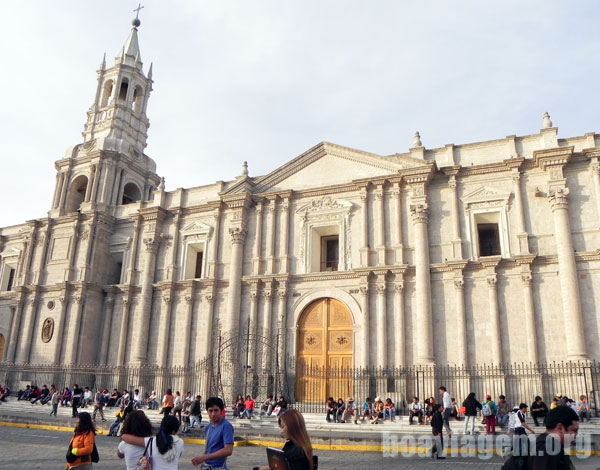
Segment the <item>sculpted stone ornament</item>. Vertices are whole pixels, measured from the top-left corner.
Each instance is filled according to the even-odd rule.
[[[234,244],[243,243],[245,239],[247,232],[247,230],[241,227],[233,227],[229,229],[229,233],[232,239],[232,243]]]
[[[44,343],[48,343],[52,339],[54,327],[54,320],[51,318],[46,318],[44,321],[42,328],[42,333],[41,338]]]
[[[426,202],[422,204],[415,204],[410,206],[410,212],[412,219],[414,223],[428,223],[428,206]]]

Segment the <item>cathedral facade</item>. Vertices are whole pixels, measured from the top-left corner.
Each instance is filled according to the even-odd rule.
[[[186,365],[211,356],[222,340],[243,334],[266,347],[250,347],[240,362],[252,368],[285,368],[289,356],[299,365],[342,367],[483,364],[600,359],[600,136],[593,133],[561,140],[546,113],[539,134],[433,149],[424,148],[417,132],[408,152],[383,156],[322,142],[265,176],[251,177],[244,163],[240,176],[229,181],[167,192],[153,160],[144,154],[149,124],[146,109],[152,87],[152,67],[144,73],[135,25],[113,65],[101,64],[96,92],[86,122],[82,141],[56,163],[56,187],[47,217],[0,229],[0,359],[7,363],[127,365],[131,364]]]

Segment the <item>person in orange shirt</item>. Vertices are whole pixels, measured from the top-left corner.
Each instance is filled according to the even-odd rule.
[[[90,414],[86,412],[79,412],[75,420],[74,436],[69,445],[69,452],[65,469],[92,470],[92,453],[94,450],[96,430]]]
[[[168,388],[164,396],[162,401],[163,405],[162,406],[162,412],[164,416],[168,416],[171,412],[174,407],[174,397],[172,393],[172,389]]]

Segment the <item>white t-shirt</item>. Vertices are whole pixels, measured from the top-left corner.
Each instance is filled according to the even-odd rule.
[[[184,444],[183,440],[176,435],[172,436],[174,441],[171,451],[174,452],[175,457],[170,461],[165,461],[165,456],[160,454],[156,442],[156,436],[152,437],[153,441],[148,451],[149,455],[151,447],[152,465],[152,470],[178,470],[178,461],[183,452]],[[143,439],[146,446],[147,445],[149,437]]]
[[[140,458],[144,453],[145,448],[129,444],[123,441],[121,441],[118,446],[118,451],[125,456],[124,458],[127,466],[127,470],[134,470]]]

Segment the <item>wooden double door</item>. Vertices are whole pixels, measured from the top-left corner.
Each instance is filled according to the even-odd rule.
[[[296,399],[303,402],[324,402],[330,395],[336,399],[341,397],[345,400],[352,395],[353,385],[353,359],[354,341],[352,317],[346,306],[340,301],[330,298],[322,298],[313,302],[305,309],[300,318],[298,327],[297,346]]]

